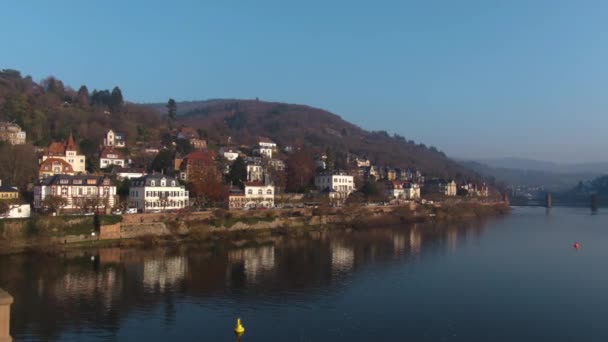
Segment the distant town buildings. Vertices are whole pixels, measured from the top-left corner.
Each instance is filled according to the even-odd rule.
[[[26,140],[26,132],[22,130],[20,126],[14,123],[6,122],[0,122],[0,141],[5,141],[12,145],[16,145],[25,144]]]
[[[454,180],[447,181],[442,179],[434,179],[427,181],[424,185],[424,189],[426,193],[433,194],[438,194],[446,196],[456,196],[457,192],[457,186]]]
[[[188,206],[189,202],[189,192],[174,178],[159,174],[155,175],[148,175],[138,178],[132,180],[132,185],[129,189],[129,197],[128,201],[130,206],[135,207],[140,212],[152,212],[182,209]]]

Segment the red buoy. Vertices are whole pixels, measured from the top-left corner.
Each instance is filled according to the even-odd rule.
[[[578,250],[580,247],[580,246],[579,242],[575,242],[573,246],[574,248]]]

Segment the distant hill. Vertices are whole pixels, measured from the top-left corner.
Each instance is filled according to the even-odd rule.
[[[542,187],[548,190],[555,191],[562,191],[570,189],[576,184],[581,181],[586,181],[596,177],[600,174],[591,172],[552,172],[541,169],[541,170],[530,168],[534,165],[529,163],[528,169],[521,169],[501,167],[494,167],[475,161],[462,161],[461,163],[468,168],[477,172],[487,177],[494,177],[497,182],[504,183],[505,185],[531,187]],[[540,163],[535,165],[541,166]]]
[[[481,163],[494,168],[514,169],[518,170],[539,171],[554,173],[568,173],[572,174],[576,173],[583,174],[592,174],[597,175],[604,174],[608,174],[608,162],[571,163],[559,163],[521,158],[507,157],[509,158],[498,158],[476,159],[474,161]]]
[[[329,151],[337,155],[367,157],[375,164],[396,167],[413,167],[428,175],[448,178],[478,180],[479,176],[449,158],[442,152],[433,147],[429,147],[397,135],[390,136],[386,131],[369,132],[344,120],[339,116],[324,110],[304,105],[250,100],[211,100],[207,101],[178,102],[178,122],[198,129],[212,142],[227,136],[231,136],[231,142],[238,145],[254,145],[258,136],[267,136],[282,146],[303,147],[321,152]],[[167,111],[165,104],[151,104],[147,106],[163,114]],[[386,122],[387,128],[395,123]]]

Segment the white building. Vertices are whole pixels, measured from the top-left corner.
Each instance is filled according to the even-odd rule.
[[[113,130],[109,130],[106,134],[106,136],[103,141],[103,145],[107,147],[115,147],[122,148],[126,146],[126,140],[124,134],[119,132],[114,132]]]
[[[253,163],[249,163],[246,165],[247,171],[247,181],[252,182],[259,182],[263,181],[264,171],[263,173],[263,168],[261,164]]]
[[[122,168],[126,166],[128,161],[122,153],[118,151],[111,147],[107,147],[102,150],[100,157],[100,169],[104,169],[113,165],[116,165]]]
[[[388,195],[394,197],[395,199],[399,199],[414,200],[420,199],[420,186],[416,183],[411,182],[395,181],[389,181],[387,184]]]
[[[354,180],[353,176],[340,172],[335,173],[323,173],[315,176],[315,185],[319,190],[329,192],[330,199],[341,200],[345,200],[350,194],[356,190],[354,186]]]
[[[144,168],[119,168],[119,169],[115,169],[114,172],[115,173],[117,178],[119,179],[123,179],[127,178],[130,179],[139,178],[144,176],[147,174]]]
[[[25,144],[26,138],[26,132],[21,130],[20,126],[14,123],[6,122],[0,122],[0,140],[5,141],[13,145]]]
[[[60,197],[66,200],[65,205],[60,209],[63,211],[85,211],[108,210],[113,208],[116,203],[117,197],[116,188],[111,182],[109,178],[104,177],[81,175],[72,176],[60,174],[48,177],[38,182],[34,187],[34,209],[39,210],[46,208],[45,200],[50,197]]]
[[[277,144],[273,142],[273,141],[266,137],[260,137],[258,143],[258,147],[257,151],[258,151],[260,155],[268,158],[272,158],[272,156],[277,147]]]
[[[162,175],[148,175],[143,177],[137,178],[132,181],[132,185],[129,190],[129,205],[137,208],[139,212],[150,212],[171,210],[182,209],[188,206],[189,200],[189,192],[176,179]]]
[[[239,152],[235,150],[231,149],[229,149],[221,148],[219,152],[225,159],[229,161],[233,161],[237,159],[239,156]]]
[[[274,207],[275,199],[275,187],[272,185],[264,184],[260,182],[246,182],[245,184],[244,191],[233,192],[229,197],[229,209],[255,208],[270,208]]]

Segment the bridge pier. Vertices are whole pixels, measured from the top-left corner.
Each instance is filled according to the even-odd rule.
[[[593,211],[597,211],[598,207],[599,207],[599,203],[597,194],[592,194],[591,197],[591,208]]]
[[[13,302],[13,297],[4,290],[0,289],[0,342],[12,342],[12,338],[10,335],[10,309]]]

